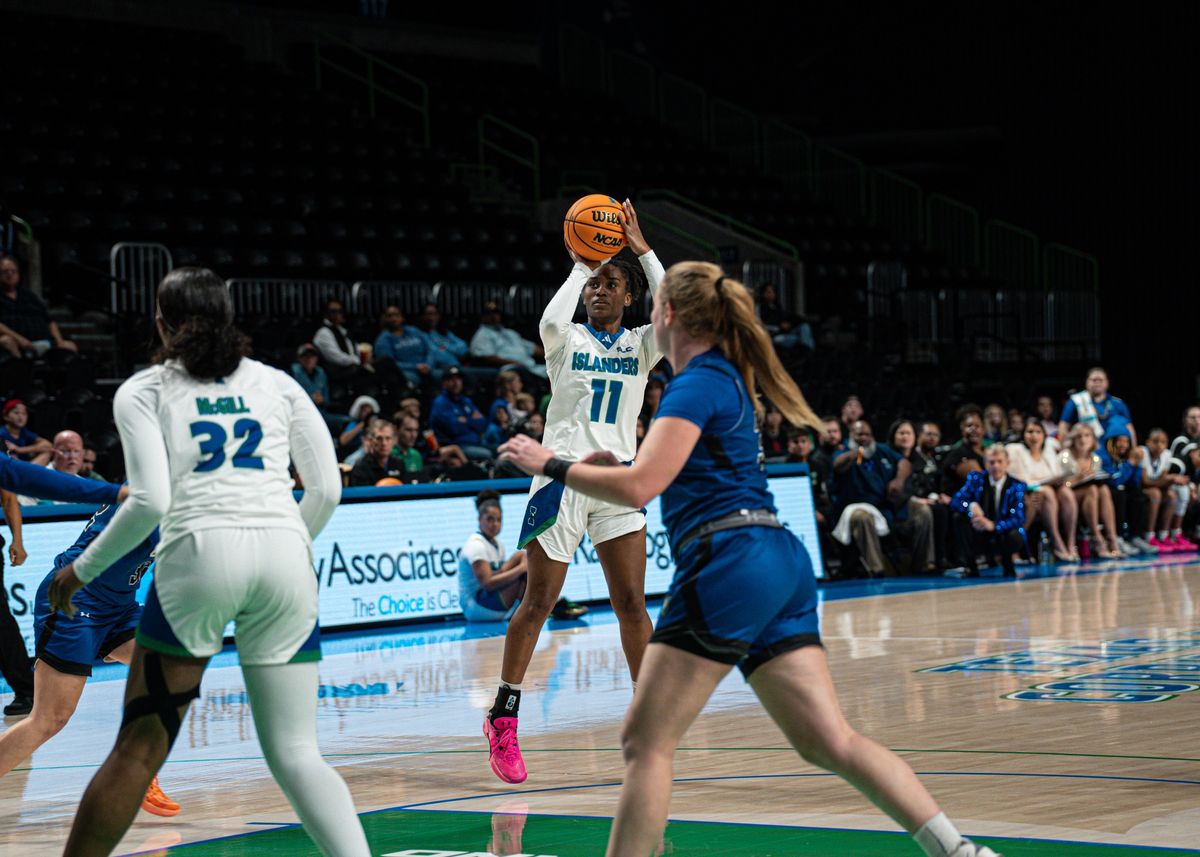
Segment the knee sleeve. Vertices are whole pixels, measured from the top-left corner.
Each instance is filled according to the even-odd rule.
[[[121,730],[134,721],[145,716],[156,714],[168,735],[168,753],[174,744],[181,726],[181,721],[177,709],[199,697],[199,685],[188,690],[172,694],[167,687],[163,673],[160,654],[148,651],[143,662],[148,695],[131,699],[125,706],[121,725]]]

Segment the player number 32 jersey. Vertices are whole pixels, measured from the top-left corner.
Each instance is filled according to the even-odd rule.
[[[576,461],[595,451],[609,451],[622,461],[632,460],[636,452],[636,425],[650,371],[661,357],[651,325],[609,333],[570,321],[592,271],[578,263],[544,312],[540,325],[552,391],[543,443],[558,456]],[[652,251],[638,258],[653,294],[665,273],[662,265]]]

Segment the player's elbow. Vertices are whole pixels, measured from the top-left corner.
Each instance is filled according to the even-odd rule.
[[[124,505],[139,516],[156,522],[166,515],[170,504],[170,491],[160,486],[153,486],[135,487],[131,485],[129,495]]]

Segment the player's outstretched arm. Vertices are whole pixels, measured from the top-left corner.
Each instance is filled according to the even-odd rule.
[[[595,268],[599,267],[599,263],[590,263],[580,257],[567,245],[567,252],[574,262],[574,266],[566,279],[544,310],[539,327],[545,353],[549,353],[565,342],[565,331],[572,321],[582,290]]]
[[[340,501],[342,485],[336,455],[328,429],[317,407],[293,379],[281,375],[282,382],[288,384],[287,393],[292,405],[292,416],[289,435],[290,453],[304,488],[299,511],[311,537],[315,538],[326,525]]]
[[[108,504],[117,501],[120,486],[110,483],[103,483],[52,470],[0,454],[0,487],[15,494],[68,503]]]
[[[626,244],[637,257],[647,278],[648,286],[652,296],[655,292],[659,284],[665,275],[665,269],[646,240],[641,230],[637,215],[631,201],[627,198],[622,205],[624,212],[621,216],[622,224],[625,231]]]
[[[654,421],[632,466],[623,468],[611,453],[593,453],[584,462],[570,463],[565,479],[568,486],[582,493],[625,506],[640,508],[664,491],[681,471],[701,435],[701,428],[692,421],[677,417],[662,417]],[[532,475],[555,475],[546,469],[551,459],[558,461],[552,452],[527,436],[518,435],[500,447],[501,459],[510,460]]]
[[[109,524],[74,563],[74,572],[81,582],[86,584],[150,536],[169,507],[171,492],[168,453],[157,414],[157,389],[134,381],[122,385],[114,400],[114,417],[122,441],[129,487],[129,495]]]

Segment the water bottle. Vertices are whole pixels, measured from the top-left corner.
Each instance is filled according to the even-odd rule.
[[[1039,564],[1051,564],[1052,560],[1052,555],[1050,547],[1050,540],[1048,534],[1043,530],[1040,535],[1038,560]]]

